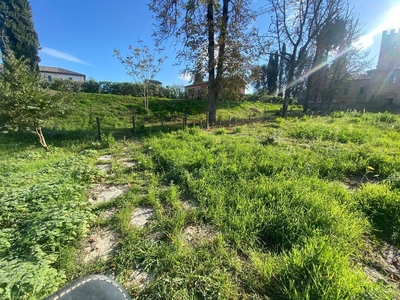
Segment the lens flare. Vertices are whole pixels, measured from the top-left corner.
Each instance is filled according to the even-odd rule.
[[[398,5],[390,9],[386,18],[385,17],[386,20],[383,25],[383,30],[388,29],[396,29],[400,28],[400,5]]]

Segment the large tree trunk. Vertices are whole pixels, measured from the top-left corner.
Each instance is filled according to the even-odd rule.
[[[215,36],[214,19],[214,12],[213,1],[209,0],[207,7],[208,36],[208,95],[208,99],[209,103],[208,104],[209,122],[213,124],[216,122],[216,111],[217,91],[217,87],[215,83],[215,53],[214,55],[215,47],[215,39],[214,34]]]
[[[208,34],[208,54],[209,62],[208,66],[209,70],[208,69],[209,74],[208,91],[209,104],[208,108],[209,114],[209,120],[212,124],[216,122],[216,105],[223,78],[225,57],[225,51],[228,21],[228,8],[230,0],[223,0],[222,15],[222,20],[220,30],[220,34],[218,40],[218,52],[217,73],[215,78],[215,68],[216,64],[214,50],[215,52],[215,27],[214,18],[213,1],[209,0],[207,8]]]

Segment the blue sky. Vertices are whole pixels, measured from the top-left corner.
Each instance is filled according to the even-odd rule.
[[[113,55],[114,47],[126,54],[128,45],[136,46],[138,37],[144,41],[145,45],[152,46],[152,19],[145,0],[120,0],[112,2],[101,0],[57,0],[53,1],[45,0],[30,0],[33,13],[33,19],[42,49],[39,53],[41,60],[41,65],[63,68],[85,74],[88,79],[93,78],[98,81],[132,81],[131,77],[125,74],[125,69]],[[400,28],[400,0],[351,0],[354,6],[354,12],[358,13],[368,35],[366,41],[373,44],[369,49],[376,62],[380,44],[382,30],[392,28]],[[164,55],[170,57],[164,62],[161,72],[155,77],[165,85],[180,84],[187,84],[188,82],[180,77],[180,71],[184,66],[174,66],[175,51],[171,45],[167,43]],[[269,16],[262,15],[257,23],[267,29]],[[265,0],[254,1],[255,8],[266,4]]]

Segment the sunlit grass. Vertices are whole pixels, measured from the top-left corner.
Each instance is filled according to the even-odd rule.
[[[28,140],[24,142],[17,136],[1,136],[0,154],[6,154],[0,164],[0,201],[2,208],[0,215],[0,295],[5,298],[38,299],[43,298],[74,278],[91,273],[114,274],[134,297],[152,299],[269,299],[394,299],[390,286],[374,282],[361,270],[363,249],[370,238],[399,245],[400,181],[400,117],[390,114],[364,114],[356,112],[339,112],[326,117],[277,118],[273,121],[204,131],[198,127],[166,133],[149,133],[140,143],[105,132],[101,142],[87,132],[53,131],[52,150],[47,153]],[[80,257],[80,241],[90,227],[95,228],[109,227],[118,234],[118,248],[106,261],[83,264]],[[87,195],[90,183],[127,184],[130,188],[125,194],[107,203],[88,206]],[[259,110],[261,119],[264,109],[261,103],[225,104],[220,112],[222,116],[245,116]],[[142,229],[131,225],[132,212],[141,207],[154,209],[151,219]],[[151,279],[142,289],[130,281],[134,270],[147,271]],[[110,174],[95,169],[96,157],[112,153]],[[188,227],[210,229],[210,236],[191,241],[184,233]],[[178,110],[167,101],[159,100],[160,109]],[[115,214],[108,219],[100,217],[105,209],[115,209]],[[122,158],[135,163],[133,167],[124,169]],[[361,183],[351,190],[346,186],[349,180]],[[184,203],[188,198],[194,206],[188,209]],[[82,126],[78,123],[70,123],[71,127]]]

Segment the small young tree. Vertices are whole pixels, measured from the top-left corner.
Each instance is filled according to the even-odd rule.
[[[150,80],[153,80],[157,74],[161,69],[161,65],[167,58],[166,56],[162,57],[160,55],[157,60],[147,45],[143,45],[143,41],[138,39],[139,46],[135,47],[129,46],[128,48],[131,53],[123,57],[119,49],[114,49],[114,54],[118,59],[124,66],[127,74],[133,78],[135,82],[142,84],[142,91],[144,99],[144,106],[147,111],[149,107],[148,101]],[[160,54],[163,49],[157,48],[154,50]]]
[[[50,91],[41,85],[39,75],[35,71],[31,71],[29,60],[17,60],[11,52],[6,55],[3,54],[2,59],[5,64],[7,64],[8,68],[3,68],[0,72],[0,126],[8,130],[26,130],[36,135],[42,147],[48,152],[49,149],[42,132],[42,127],[47,125],[52,118],[62,115],[66,112],[67,108],[66,102],[68,94],[61,92]]]

